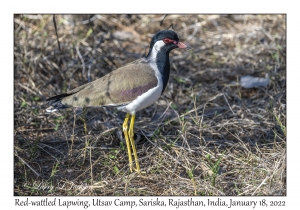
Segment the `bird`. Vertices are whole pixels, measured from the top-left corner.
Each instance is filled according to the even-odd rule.
[[[168,83],[170,71],[170,64],[169,55],[170,51],[177,48],[184,49],[190,49],[190,46],[180,41],[176,32],[172,30],[161,30],[154,35],[150,43],[149,51],[146,57],[134,61],[114,70],[102,77],[97,79],[93,82],[87,83],[65,93],[51,97],[46,100],[50,106],[45,111],[52,112],[70,107],[104,107],[111,106],[116,108],[121,111],[126,112],[126,116],[122,125],[124,136],[126,141],[128,156],[130,171],[141,173],[141,171],[134,141],[134,127],[136,112],[141,110],[155,103],[163,93]],[[132,152],[134,157],[134,162],[132,159]],[[133,166],[135,161],[135,167]]]

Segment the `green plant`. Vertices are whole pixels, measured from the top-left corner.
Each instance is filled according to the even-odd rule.
[[[216,162],[214,162],[211,158],[210,154],[208,154],[207,153],[206,158],[208,162],[208,166],[212,172],[211,178],[212,186],[215,186],[215,182],[219,172],[220,166],[220,165],[224,152],[223,152],[221,156],[218,158]]]

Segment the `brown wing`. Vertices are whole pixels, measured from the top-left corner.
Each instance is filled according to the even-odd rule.
[[[96,106],[115,105],[119,105],[126,104],[130,102],[153,87],[157,86],[158,82],[153,70],[147,63],[135,62],[115,70],[101,78],[94,81],[71,90],[68,94],[72,94],[62,99],[62,104],[69,106],[79,107],[86,106]]]

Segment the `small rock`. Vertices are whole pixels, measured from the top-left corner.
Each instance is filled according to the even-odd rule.
[[[263,87],[267,86],[270,80],[268,74],[266,74],[266,78],[262,78],[250,76],[245,76],[241,77],[240,81],[240,85],[245,88]]]

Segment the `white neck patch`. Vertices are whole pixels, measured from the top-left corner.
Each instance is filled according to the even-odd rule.
[[[152,62],[156,62],[156,58],[158,53],[165,44],[163,41],[164,40],[160,40],[156,42],[153,46],[151,53],[149,57],[149,61]]]

